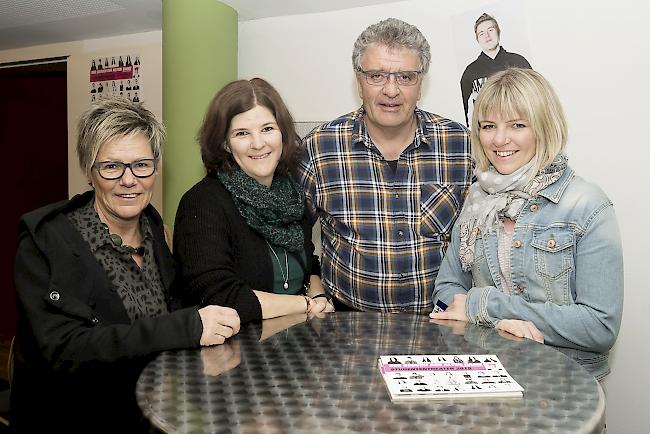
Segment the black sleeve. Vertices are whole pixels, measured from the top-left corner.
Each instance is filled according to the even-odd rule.
[[[308,275],[305,280],[309,281],[309,277],[312,275],[316,275],[320,277],[321,273],[320,261],[318,256],[314,254],[315,252],[315,247],[312,240],[312,233],[313,227],[310,223],[307,215],[305,215],[302,222],[302,226],[305,238],[305,254],[309,261],[310,267],[306,271]],[[319,224],[318,220],[315,224]]]
[[[48,363],[56,369],[72,371],[94,362],[111,362],[148,355],[160,351],[198,346],[202,329],[199,315],[196,308],[189,308],[156,317],[139,319],[130,324],[112,324],[104,321],[86,301],[75,296],[85,292],[71,286],[88,284],[89,280],[60,279],[57,284],[52,282],[50,260],[36,245],[30,235],[23,234],[17,251],[15,273],[19,310],[26,319],[39,351]]]
[[[472,81],[469,72],[468,73],[469,65],[462,75],[460,83],[461,87],[461,95],[463,103],[466,124],[469,128],[470,119],[468,119],[468,107],[469,109],[468,102],[469,98],[472,92]]]
[[[261,305],[251,286],[237,272],[231,222],[232,218],[224,204],[224,199],[216,194],[205,194],[213,192],[208,189],[196,190],[192,189],[184,195],[178,207],[174,229],[174,254],[181,267],[182,285],[184,293],[184,304],[198,304],[202,306],[213,304],[230,307],[237,311],[242,323],[262,319]]]
[[[532,69],[532,67],[528,61],[523,56],[519,56],[521,57],[521,63],[518,67],[530,69]]]

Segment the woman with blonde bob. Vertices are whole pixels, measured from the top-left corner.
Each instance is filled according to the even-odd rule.
[[[494,74],[478,94],[472,120],[472,151],[477,167],[475,173],[477,180],[470,188],[461,214],[454,228],[451,241],[437,278],[433,296],[438,308],[431,313],[430,318],[460,320],[497,328],[517,336],[556,346],[590,353],[578,360],[599,379],[609,373],[608,352],[615,342],[621,322],[623,299],[623,264],[620,237],[612,203],[600,188],[578,177],[568,165],[564,150],[567,139],[566,121],[558,97],[544,77],[532,70],[513,68]]]

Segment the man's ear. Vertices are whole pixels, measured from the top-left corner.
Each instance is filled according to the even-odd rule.
[[[356,75],[357,81],[357,88],[359,97],[363,100],[363,96],[362,81],[361,74],[357,73]]]

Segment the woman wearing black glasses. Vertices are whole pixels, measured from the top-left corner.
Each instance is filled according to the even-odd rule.
[[[66,201],[53,204],[26,214],[20,222],[15,274],[19,315],[11,409],[11,425],[21,432],[55,431],[116,432],[121,428],[133,432],[145,427],[135,401],[135,384],[141,370],[154,353],[164,350],[220,344],[239,330],[239,317],[234,309],[213,305],[176,310],[170,296],[175,277],[174,262],[165,240],[162,220],[150,203],[161,156],[164,128],[148,110],[125,99],[107,98],[94,105],[82,115],[79,126],[77,154],[92,190]]]

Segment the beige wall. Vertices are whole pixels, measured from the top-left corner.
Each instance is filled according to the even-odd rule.
[[[68,188],[70,196],[89,189],[83,174],[78,166],[75,149],[76,133],[76,124],[81,113],[89,105],[88,76],[91,59],[127,53],[139,54],[142,63],[141,78],[142,93],[141,99],[149,109],[162,119],[162,31],[155,31],[114,37],[36,46],[17,49],[0,51],[0,64],[3,63],[64,56],[68,56],[68,72],[67,76],[68,96],[68,159],[69,167]],[[152,203],[162,213],[162,176],[158,176]]]

